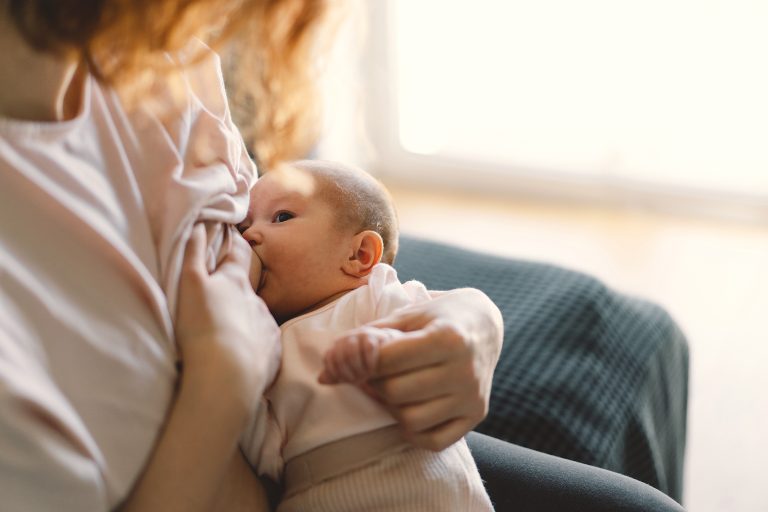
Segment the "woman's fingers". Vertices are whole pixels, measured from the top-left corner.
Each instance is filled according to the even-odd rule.
[[[460,365],[452,364],[441,364],[399,374],[385,378],[374,379],[369,382],[370,386],[388,403],[394,406],[399,406],[437,398],[452,393],[456,393],[465,389],[461,385],[464,381],[458,377],[465,371]]]
[[[369,382],[369,386],[376,394],[381,402],[398,421],[407,440],[419,447],[438,450],[444,448],[455,441],[482,420],[486,413],[484,396],[477,378],[470,375],[472,366],[458,363],[447,365],[440,365]]]
[[[406,332],[416,330],[422,328],[434,320],[434,316],[429,315],[421,308],[416,309],[408,309],[391,315],[372,322],[367,325],[377,328],[383,328],[394,329]]]
[[[205,325],[197,321],[199,319],[194,305],[190,303],[189,297],[198,297],[202,292],[208,274],[205,265],[205,255],[207,235],[204,226],[200,224],[195,224],[185,247],[184,256],[178,288],[178,299],[176,307],[175,324],[177,331],[177,341],[182,341],[191,332],[202,329]]]
[[[182,272],[194,272],[205,271],[205,256],[207,235],[203,224],[199,223],[193,226],[192,232],[185,248],[184,257],[184,261],[182,267]]]
[[[247,241],[239,235],[231,235],[229,248],[224,258],[220,261],[216,270],[217,274],[230,276],[251,290],[254,288],[249,278],[249,275],[260,275],[261,271],[261,263],[257,256],[255,257]]]
[[[444,449],[453,444],[463,437],[468,431],[472,429],[475,425],[463,418],[455,418],[429,430],[416,433],[412,433],[404,432],[404,437],[414,446],[425,449],[435,451],[439,451]]]
[[[461,399],[461,395],[446,395],[441,397],[421,402],[411,403],[400,407],[394,408],[393,412],[404,432],[414,435],[434,428],[458,417],[464,416],[466,405]]]
[[[457,326],[449,323],[435,320],[422,329],[405,333],[395,341],[380,348],[379,361],[374,377],[384,377],[406,372],[428,366],[439,364],[454,359],[466,357],[471,358],[471,350],[466,341],[466,337],[459,330]]]
[[[247,266],[249,263],[253,252],[248,243],[243,237],[236,233],[235,228],[230,227],[230,243],[229,250],[220,264],[220,266],[226,264],[235,264],[239,266]]]

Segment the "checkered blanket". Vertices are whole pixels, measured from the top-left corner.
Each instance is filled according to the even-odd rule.
[[[505,329],[503,351],[494,377],[489,416],[476,430],[522,446],[622,473],[654,486],[679,501],[682,496],[682,475],[686,428],[688,368],[688,345],[682,333],[666,312],[652,303],[618,293],[590,276],[551,265],[490,256],[416,238],[402,237],[400,251],[395,265],[401,280],[418,279],[434,290],[470,286],[484,290],[503,312]]]

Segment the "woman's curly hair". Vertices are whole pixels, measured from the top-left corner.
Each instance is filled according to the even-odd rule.
[[[163,75],[178,72],[166,55],[184,50],[193,37],[198,37],[211,46],[234,56],[225,63],[234,115],[250,148],[259,161],[268,167],[278,162],[303,156],[315,141],[319,122],[315,71],[320,31],[328,17],[330,0],[5,0],[5,5],[9,15],[25,39],[37,50],[63,55],[75,53],[88,64],[90,72],[100,81],[121,90],[127,90]]]

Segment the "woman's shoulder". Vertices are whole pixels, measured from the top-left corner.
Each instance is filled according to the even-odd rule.
[[[230,115],[219,54],[198,39],[194,39],[180,51],[165,54],[165,67],[147,71],[146,76],[136,78],[135,82],[114,92],[109,85],[101,84],[100,90],[112,110],[116,110],[127,116],[132,124],[143,129],[154,123],[159,123],[177,147],[181,147],[187,139],[188,133],[194,130],[196,124],[202,120],[207,127],[213,121],[211,128],[227,134],[234,131]]]
[[[168,56],[184,69],[181,75],[189,100],[221,120],[226,120],[229,116],[229,111],[226,90],[222,70],[221,59],[215,51],[199,39],[193,39],[184,50],[175,55]],[[173,86],[172,80],[169,85]]]

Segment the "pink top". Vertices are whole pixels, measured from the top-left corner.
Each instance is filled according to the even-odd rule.
[[[281,326],[283,353],[280,370],[276,380],[266,394],[266,404],[244,439],[243,446],[252,463],[263,473],[279,481],[284,462],[321,445],[393,424],[395,420],[384,408],[362,392],[358,387],[349,384],[321,385],[316,381],[323,367],[322,360],[325,353],[342,333],[388,315],[400,308],[431,299],[424,285],[414,280],[401,284],[394,269],[384,263],[374,267],[367,284],[348,293],[324,307],[288,321]]]
[[[233,230],[221,223],[236,223],[244,218],[255,171],[228,111],[218,59],[211,51],[210,57],[190,70],[170,112],[161,117],[143,108],[127,113],[115,93],[88,77],[84,85],[80,113],[71,121],[47,123],[0,119],[0,501],[6,510],[108,510],[124,498],[146,461],[165,416],[177,377],[173,327],[177,283],[185,244],[195,221],[207,221],[210,265],[224,252]],[[169,92],[157,89],[143,103],[168,102]],[[265,346],[265,357],[276,354],[276,337]]]

